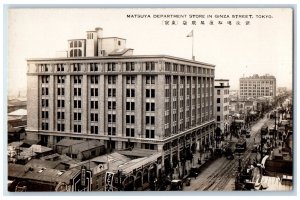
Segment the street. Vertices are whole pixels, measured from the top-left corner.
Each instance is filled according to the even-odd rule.
[[[200,173],[196,179],[191,179],[191,186],[184,186],[183,189],[185,191],[234,191],[234,184],[236,173],[238,169],[239,161],[239,157],[236,153],[234,160],[229,160],[225,157],[218,158],[212,162],[209,166]],[[267,118],[266,114],[265,117],[252,125],[250,135],[251,133],[251,137],[247,139],[247,149],[241,156],[241,164],[243,165],[246,160],[253,159],[258,156],[256,153],[252,153],[251,151],[254,144],[254,137],[256,144],[260,143],[260,134],[258,134],[261,128],[264,124],[271,125],[273,121]],[[237,138],[232,137],[232,141],[237,142]]]

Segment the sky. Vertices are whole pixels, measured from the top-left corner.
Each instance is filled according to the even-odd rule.
[[[26,76],[27,67],[26,58],[50,58],[55,57],[57,51],[67,50],[67,39],[86,38],[86,31],[92,30],[96,27],[103,27],[103,37],[115,36],[127,39],[127,48],[134,48],[134,55],[155,55],[162,54],[191,59],[192,55],[192,40],[193,40],[195,60],[215,65],[215,79],[229,79],[231,89],[238,89],[239,78],[255,74],[262,75],[267,74],[274,75],[277,79],[277,87],[283,87],[292,88],[292,9],[269,9],[213,9],[209,8],[203,9],[125,9],[10,9],[8,19],[8,56],[8,95],[16,95],[20,90],[23,95],[27,89]],[[182,18],[172,18],[163,15],[180,15]],[[176,25],[165,25],[166,21],[172,23],[173,19]],[[186,37],[193,30],[194,38]],[[196,25],[192,25],[192,21],[196,21]],[[228,25],[228,21],[232,21],[232,25]],[[203,20],[205,24],[200,25]],[[192,15],[198,18],[191,18]],[[210,25],[211,20],[214,25]],[[220,20],[223,24],[218,24]],[[187,25],[182,24],[186,21]],[[235,24],[239,21],[240,25]],[[246,25],[247,21],[251,24]]]

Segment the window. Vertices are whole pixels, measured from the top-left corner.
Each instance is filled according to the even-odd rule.
[[[99,80],[99,77],[97,76],[91,76],[91,84],[98,84]]]
[[[114,101],[108,101],[108,109],[109,109],[112,110],[110,109],[115,110],[116,108],[116,102]]]
[[[134,111],[135,109],[135,102],[126,102],[126,110],[129,110]]]
[[[220,106],[217,106],[217,111],[220,112]]]
[[[91,101],[91,105],[90,103],[91,106],[91,109],[98,109],[98,101]]]
[[[94,122],[98,122],[98,113],[91,113],[91,121]]]
[[[133,89],[126,89],[126,97],[135,97],[135,90]]]
[[[91,88],[91,96],[96,96],[97,98],[98,94],[98,88]]]
[[[108,127],[108,135],[116,135],[116,128],[114,127]]]
[[[153,125],[155,124],[155,117],[153,116],[146,116],[146,124],[150,124]]]
[[[42,118],[44,119],[48,119],[49,117],[48,111],[42,111]]]
[[[108,76],[108,84],[116,84],[116,82],[117,76]]]
[[[81,88],[75,88],[73,89],[74,91],[74,96],[81,96]]]
[[[217,121],[220,121],[220,116],[217,116]]]
[[[155,89],[146,89],[146,98],[155,98]]]
[[[81,108],[81,100],[74,100],[74,108]]]
[[[178,65],[177,64],[173,64],[173,71],[177,72],[178,70]]]
[[[146,76],[146,84],[155,84],[155,76]]]
[[[126,128],[126,136],[129,137],[135,137],[135,129],[131,128]]]
[[[49,100],[47,99],[42,99],[42,107],[48,107],[49,105]]]
[[[218,89],[217,91],[217,95],[220,95],[220,90]]]
[[[74,120],[77,121],[81,121],[81,113],[77,112],[74,112]]]
[[[116,115],[114,114],[109,114],[108,117],[108,122],[111,123],[115,123],[116,121]]]
[[[116,97],[116,89],[114,88],[109,88],[108,91],[108,97]]]
[[[217,98],[217,103],[220,103],[220,98]]]
[[[153,62],[146,62],[146,71],[154,71],[155,69],[155,63]]]
[[[74,76],[74,84],[81,84],[82,80],[82,76]]]
[[[77,124],[74,124],[74,132],[77,133],[81,133],[81,125]]]
[[[118,41],[118,45],[121,46],[121,41]]]
[[[74,72],[78,72],[81,71],[81,65],[79,63],[75,63],[71,65],[73,65],[73,70]],[[75,57],[77,56],[76,54]],[[76,52],[76,51],[75,50],[75,52]]]
[[[146,102],[146,111],[155,111],[155,103],[152,103]]]
[[[93,72],[94,71],[98,71],[98,65],[95,63],[91,63],[89,64],[90,66],[90,71]]]
[[[57,64],[57,70],[58,72],[63,71],[64,71],[64,65],[62,64]]]
[[[184,72],[184,65],[180,65],[180,72]]]
[[[57,112],[57,119],[61,120],[59,119],[65,119],[65,117],[64,112]]]
[[[146,138],[155,138],[155,131],[153,130],[146,129]]]
[[[98,134],[98,126],[93,126],[95,125],[91,126],[91,134]]]
[[[41,71],[44,72],[48,72],[48,65],[46,64],[41,64],[40,67],[41,67]]]
[[[45,87],[42,87],[42,95],[49,95],[49,89]]]
[[[116,63],[107,63],[107,71],[116,71]]]
[[[165,71],[170,71],[171,67],[171,63],[167,62],[165,64]]]
[[[133,62],[126,62],[126,71],[134,71],[135,69],[135,63]]]
[[[42,83],[49,83],[49,76],[42,76],[42,77],[41,80],[42,78]]]
[[[135,84],[135,76],[126,76],[126,84]]]
[[[65,101],[63,100],[57,100],[57,107],[60,108],[64,108],[65,106]]]
[[[42,130],[48,130],[49,128],[49,127],[48,123],[44,122],[42,124]]]
[[[65,131],[65,124],[58,123],[57,126],[57,131]]]
[[[126,115],[126,123],[129,124],[134,124],[135,122],[135,116],[133,115]]]
[[[60,83],[65,83],[65,76],[58,76],[57,78],[57,82]]]

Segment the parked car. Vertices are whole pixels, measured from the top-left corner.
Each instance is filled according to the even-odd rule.
[[[197,177],[199,173],[199,169],[195,167],[192,167],[190,171],[190,172],[189,176],[192,177]]]
[[[171,191],[181,191],[183,188],[183,184],[181,180],[172,180],[171,183]]]

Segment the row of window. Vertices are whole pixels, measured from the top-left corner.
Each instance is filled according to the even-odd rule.
[[[179,66],[178,64],[173,64],[171,68],[171,63],[166,62],[165,65],[165,71],[171,71],[178,72],[183,72],[199,74],[211,75],[215,74],[213,69],[207,69],[199,67],[195,67],[182,65]],[[77,49],[71,49],[70,52],[70,57],[79,57],[83,56],[83,53],[81,48],[77,48],[80,46],[72,47]],[[115,72],[117,63],[113,62],[108,62],[110,63],[105,63],[107,67],[107,71],[111,72]],[[135,62],[125,62],[125,70],[128,71],[135,71]],[[155,71],[155,62],[145,62],[145,70],[148,71]],[[72,63],[71,65],[74,72],[82,71],[81,70],[81,66],[84,64],[76,63]],[[99,71],[99,65],[96,63],[88,63],[88,66],[90,66],[90,71]],[[49,70],[49,64],[39,64],[38,66],[41,70],[43,72],[48,72]],[[57,71],[64,71],[64,64],[57,64]],[[81,42],[79,41],[73,41],[76,42]],[[72,41],[71,44],[73,43]]]
[[[240,86],[246,86],[249,85],[247,86],[258,85],[268,84],[272,84],[275,82],[271,81],[250,81],[246,82],[242,82],[241,81]]]
[[[107,79],[108,80],[108,84],[116,84],[117,76],[113,75],[109,75]],[[135,82],[136,77],[134,76],[126,76],[126,84],[135,84],[136,80]],[[81,84],[83,76],[73,76],[73,84]],[[155,84],[155,76],[146,76],[146,84]],[[90,76],[90,83],[93,84],[98,84],[99,82],[99,76]],[[57,76],[57,83],[65,84],[65,76]],[[42,83],[49,83],[49,76],[42,76],[41,81],[42,79]]]
[[[82,42],[78,40],[72,40],[74,41],[70,41],[70,48],[73,48],[82,47]]]
[[[155,138],[155,130],[152,130],[146,129],[145,134],[145,138]],[[126,128],[126,137],[135,137],[135,129],[133,128]],[[82,129],[81,125],[79,124],[74,124],[73,127],[74,132],[77,133],[81,133]],[[116,135],[116,128],[114,127],[108,127],[107,131],[108,133],[108,135]],[[97,125],[93,125],[90,127],[91,133],[92,134],[98,134],[98,127]],[[63,123],[58,123],[57,126],[57,131],[61,131],[64,132],[65,130],[65,124]],[[47,123],[42,123],[42,130],[49,130],[49,124]]]
[[[220,112],[221,111],[221,107],[219,106],[217,106],[217,112]],[[228,110],[228,106],[224,106],[224,111],[227,111]]]
[[[206,74],[213,75],[214,71],[213,69],[209,69],[198,67],[188,66],[175,64],[175,63],[172,64],[168,62],[166,62],[165,65],[165,71],[171,71],[178,72],[179,69],[179,72],[195,73],[202,74]]]
[[[70,51],[70,57],[79,57],[83,56],[82,51],[81,49],[73,49],[71,50]]]
[[[172,76],[165,76],[165,84],[171,84],[172,79],[173,80],[172,84],[178,84],[178,80],[180,80],[180,84],[183,85],[185,82],[186,79],[186,84],[189,85],[191,84],[191,80],[192,80],[193,85],[196,85],[196,80],[197,78],[195,77],[186,77],[188,78],[181,76],[173,76],[173,78],[170,77]],[[198,77],[198,85],[200,86],[201,81],[202,83],[202,86],[206,85],[202,82],[207,82],[206,83],[208,87],[209,83],[213,81],[213,79],[211,78],[205,78],[203,79],[205,80],[200,80],[204,78],[201,77]]]
[[[135,122],[135,116],[133,115],[126,115],[126,123],[130,124],[134,124]],[[151,125],[155,124],[155,117],[153,116],[146,116],[146,124],[151,124]],[[90,116],[90,120],[93,122],[98,122],[99,118],[99,117],[98,113],[91,113]],[[82,114],[79,112],[74,112],[73,115],[73,120],[77,121],[81,121],[82,117],[81,119]],[[114,114],[109,114],[108,117],[108,122],[116,122],[116,115]],[[63,112],[57,112],[57,119],[62,120],[66,119],[65,118],[65,113]],[[42,111],[42,118],[44,119],[48,119],[49,117],[49,112],[47,111]]]

